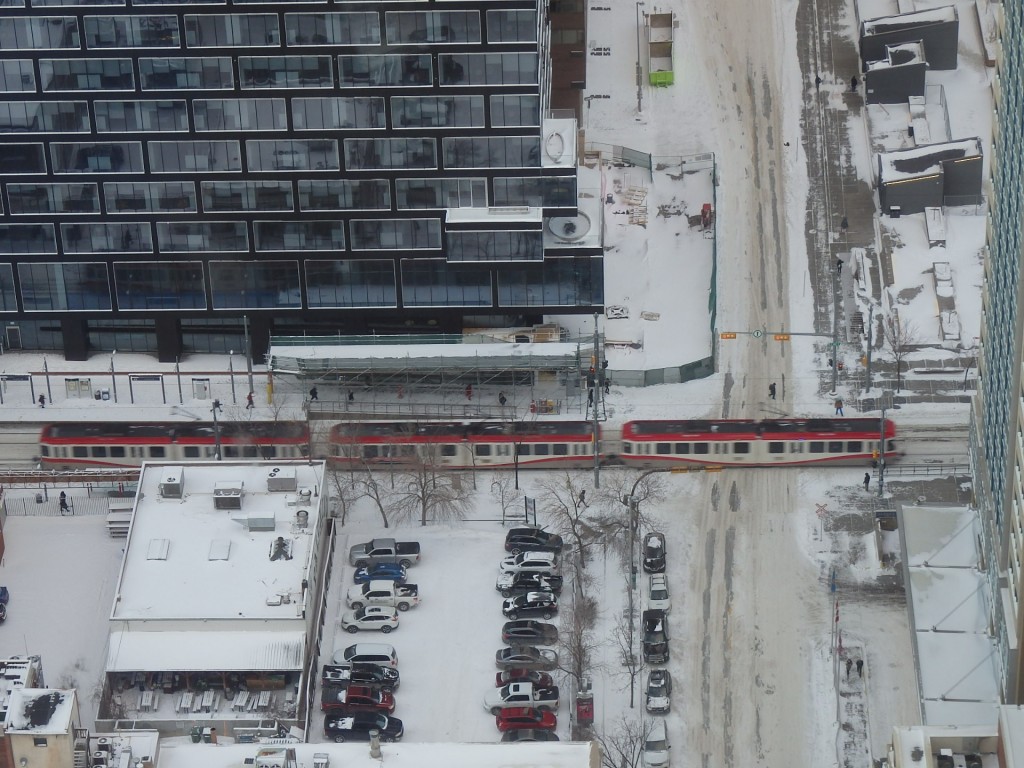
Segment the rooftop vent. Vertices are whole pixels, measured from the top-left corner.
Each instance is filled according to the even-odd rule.
[[[244,491],[244,483],[240,480],[233,480],[231,481],[224,481],[215,483],[214,492],[214,505],[216,509],[230,510],[235,509],[241,509],[242,499]]]
[[[274,512],[266,510],[261,511],[253,510],[245,517],[245,523],[247,530],[251,532],[258,531],[262,531],[266,532],[275,530],[276,524]]]
[[[158,488],[159,494],[162,498],[183,498],[184,467],[163,467],[163,479],[159,484]]]
[[[219,560],[228,560],[230,555],[231,542],[227,539],[215,539],[211,541],[208,552],[208,560],[212,561]]]
[[[300,529],[305,529],[308,525],[309,514],[307,509],[300,509],[296,511],[295,522],[295,526]]]
[[[147,560],[166,560],[169,552],[169,540],[165,538],[155,538],[150,540],[147,552]]]
[[[282,468],[274,467],[269,471],[267,481],[267,488],[268,492],[294,492],[297,488],[297,478],[295,468]]]

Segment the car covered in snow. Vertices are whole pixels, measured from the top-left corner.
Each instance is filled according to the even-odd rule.
[[[643,558],[643,568],[646,573],[660,573],[665,571],[666,567],[666,543],[664,534],[655,531],[651,531],[644,537],[642,554]]]
[[[558,612],[557,599],[551,592],[531,592],[504,599],[501,612],[508,618],[513,620],[523,617],[539,616],[545,619],[549,619]]]
[[[495,687],[501,687],[513,682],[527,682],[541,688],[547,688],[554,685],[553,679],[551,675],[545,672],[537,670],[529,670],[520,668],[500,671],[496,674]]]
[[[397,563],[379,563],[366,567],[357,568],[354,573],[353,579],[356,584],[360,584],[375,580],[387,580],[404,583],[407,577],[407,568]]]
[[[649,587],[648,591],[647,608],[652,609],[661,610],[667,613],[670,611],[671,604],[666,575],[663,572],[649,575]]]
[[[359,712],[346,715],[326,715],[324,725],[324,733],[326,738],[338,743],[349,741],[370,741],[371,731],[378,731],[380,740],[384,742],[391,742],[400,740],[404,734],[404,727],[401,720],[387,715],[369,712]]]
[[[405,611],[419,603],[418,586],[414,584],[400,583],[388,580],[373,580],[365,583],[353,585],[346,594],[346,602],[350,608],[358,609],[364,606],[377,606],[394,607],[401,611]]]
[[[529,572],[500,572],[495,586],[504,598],[531,591],[547,591],[556,594],[561,594],[563,580],[560,575]]]
[[[664,714],[669,712],[671,708],[672,680],[669,671],[665,669],[652,669],[648,676],[646,692],[646,710],[653,714]]]
[[[643,644],[643,651],[644,661],[650,664],[663,664],[669,661],[669,639],[667,621],[667,616],[664,611],[656,610],[647,610],[642,612]]]
[[[558,555],[550,552],[528,551],[507,556],[501,561],[499,571],[504,572],[533,572],[554,574],[559,571]]]
[[[400,686],[400,676],[398,670],[392,668],[370,663],[357,663],[353,664],[324,665],[321,679],[324,686],[334,685],[338,686],[359,685],[388,692],[392,692]]]

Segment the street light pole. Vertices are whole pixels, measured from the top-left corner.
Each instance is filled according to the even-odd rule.
[[[233,358],[234,351],[229,349],[229,375],[231,388],[232,400],[233,404],[237,404],[235,385],[234,379]]]
[[[880,422],[879,445],[879,463],[878,486],[878,495],[881,499],[884,494],[884,474],[886,461],[885,456],[886,452],[885,437],[885,426],[886,422],[885,417],[886,409],[883,403],[881,411]]]
[[[222,407],[221,402],[216,398],[212,403],[212,408],[215,443],[215,460],[219,461],[222,459],[221,452],[221,437],[218,420],[217,416]]]
[[[832,271],[833,277],[833,324],[832,357],[833,362],[832,369],[832,385],[831,394],[834,395],[838,392],[838,378],[839,356],[838,352],[839,344],[839,299],[840,295],[841,281],[839,268]]]
[[[594,364],[588,382],[589,391],[588,396],[592,406],[592,415],[594,467],[594,488],[600,488],[600,448],[598,414],[598,406],[601,395],[601,389],[598,385],[598,372],[600,368],[600,359],[598,335],[598,314],[594,313],[594,320],[593,356]]]
[[[640,0],[636,4],[637,38],[636,82],[637,90],[637,109],[638,113],[642,113],[642,87],[641,40],[640,7],[645,4]]]
[[[248,319],[246,315],[243,315],[244,345],[244,350],[246,361],[248,384],[248,392],[252,393],[255,391],[254,387],[251,345],[248,326]]]
[[[872,387],[872,374],[871,370],[872,354],[873,313],[874,305],[869,306],[869,321],[867,329],[866,382],[866,390],[870,391]]]
[[[114,402],[117,403],[117,394],[115,370],[114,362],[117,351],[116,349],[112,351],[110,361],[110,370],[112,381],[112,390]]]

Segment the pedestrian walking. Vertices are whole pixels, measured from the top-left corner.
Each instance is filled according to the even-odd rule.
[[[246,397],[246,409],[248,410],[254,408],[254,393],[250,391]]]
[[[856,662],[856,667],[858,672],[858,676],[862,678],[863,676],[863,669],[864,663],[863,659],[858,659]]]
[[[838,275],[841,276],[843,266],[843,262],[842,259],[837,259],[836,266]]]
[[[507,399],[503,392],[504,391],[500,391],[498,397],[499,404],[503,407],[507,404]]]
[[[588,388],[588,406],[592,406],[594,402],[594,388]]]
[[[314,386],[309,390],[310,401],[318,400],[318,391],[316,386]]]
[[[848,658],[847,658],[845,663],[846,669],[846,678],[849,679],[850,673],[853,666],[853,660]]]
[[[610,394],[610,388],[611,384],[610,382],[610,378],[606,377],[604,383],[604,392],[606,395]]]
[[[815,79],[815,83],[816,89],[820,89],[820,87],[823,81],[820,75],[816,75]]]
[[[404,399],[404,387],[403,385],[399,385],[397,389],[397,395],[398,399]]]
[[[38,399],[38,403],[40,408],[45,408],[46,400],[46,395],[41,393]]]
[[[769,384],[768,390],[770,399],[775,400],[777,391],[775,381]]]
[[[868,492],[871,478],[870,473],[866,472],[864,476],[863,483],[866,492],[867,490]]]
[[[840,227],[841,231],[844,236],[846,235],[849,227],[848,217],[844,216],[841,221]]]
[[[473,396],[473,388],[472,384],[467,384],[465,388],[465,396],[468,401],[471,401]]]
[[[348,390],[347,398],[348,402],[354,402],[354,394],[352,390]]]
[[[843,403],[842,399],[837,398],[834,403],[835,407],[835,415],[844,416]]]
[[[580,505],[587,507],[588,505],[586,501],[586,493],[585,488],[584,490],[580,490],[578,498]]]
[[[857,77],[854,75],[851,79],[850,83],[852,92],[857,92],[859,82]]]
[[[65,491],[61,491],[59,497],[59,507],[62,514],[68,513],[69,509],[67,500],[67,496]]]

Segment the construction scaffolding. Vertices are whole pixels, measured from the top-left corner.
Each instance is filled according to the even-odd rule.
[[[469,401],[474,390],[490,389],[529,394],[529,400],[553,409],[549,403],[579,401],[581,384],[591,364],[593,337],[571,341],[533,341],[526,334],[515,334],[515,340],[486,339],[479,334],[466,335],[337,337],[272,337],[267,366],[273,377],[292,377],[314,385],[334,385],[338,387],[337,400],[345,401],[344,390],[387,394],[397,401],[395,410],[408,413],[420,410],[426,405],[399,402],[412,394],[445,396],[465,392]],[[467,402],[460,410],[480,411],[484,406]],[[336,404],[321,410],[337,410]]]

